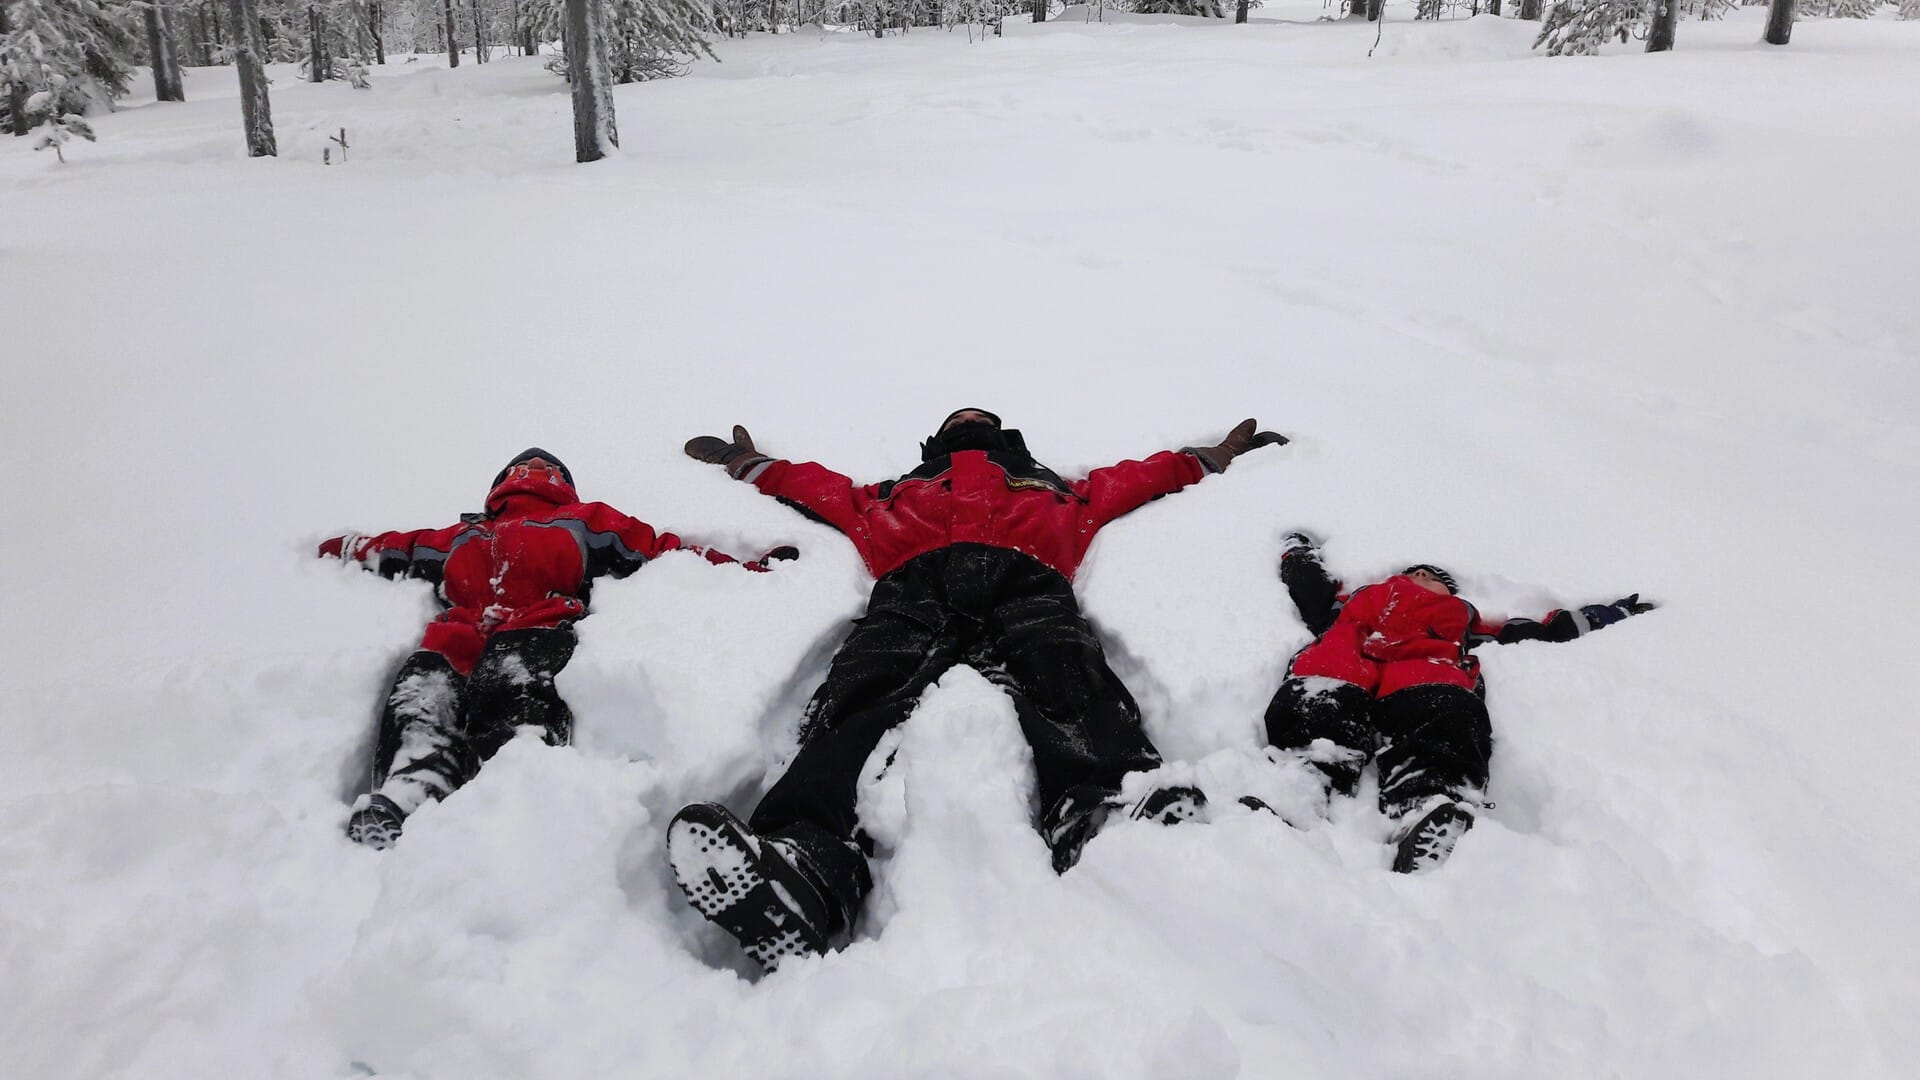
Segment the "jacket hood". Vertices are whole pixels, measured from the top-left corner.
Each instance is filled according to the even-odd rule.
[[[497,475],[485,501],[485,514],[491,518],[513,510],[527,512],[548,505],[566,505],[579,501],[570,471],[551,453],[535,447],[524,451],[511,460]],[[559,467],[560,477],[557,481],[548,475],[514,476],[514,466],[538,456]]]

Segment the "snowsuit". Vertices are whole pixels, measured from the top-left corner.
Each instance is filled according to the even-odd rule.
[[[864,764],[884,734],[909,716],[923,691],[955,663],[972,666],[1009,693],[1035,760],[1044,833],[1049,817],[1071,802],[1116,791],[1126,773],[1156,767],[1161,760],[1142,727],[1138,705],[1110,667],[1073,594],[1070,580],[1100,527],[1144,503],[1197,482],[1208,470],[1194,453],[1171,451],[1101,469],[1071,483],[1031,460],[1017,431],[1006,430],[1004,447],[956,450],[930,441],[921,467],[896,480],[866,487],[819,465],[761,458],[742,463],[736,475],[847,535],[877,580],[865,613],[834,656],[828,675],[804,711],[798,754],[755,810],[748,825],[757,836],[786,838],[805,850],[844,926],[872,886],[855,810],[856,788]]]
[[[1470,649],[1487,641],[1569,640],[1622,615],[1598,605],[1576,611],[1556,610],[1543,619],[1484,620],[1467,600],[1430,591],[1402,573],[1344,596],[1310,547],[1290,549],[1282,559],[1282,575],[1307,627],[1320,636],[1291,659],[1288,675],[1265,712],[1269,742],[1277,748],[1307,750],[1316,739],[1329,740],[1333,753],[1316,752],[1314,759],[1338,792],[1352,795],[1366,758],[1374,758],[1380,775],[1379,806],[1391,815],[1437,794],[1472,803],[1483,801],[1493,740],[1483,681]]]
[[[553,683],[575,650],[574,622],[586,614],[591,581],[600,576],[625,577],[665,552],[684,548],[680,539],[601,503],[580,503],[569,476],[516,473],[510,465],[487,496],[484,513],[470,514],[447,528],[383,533],[322,546],[322,552],[356,560],[388,578],[404,576],[432,582],[445,608],[427,627],[420,644],[396,674],[383,711],[372,770],[372,788],[405,814],[462,786],[523,725],[539,726],[552,746],[570,742],[573,716]],[[714,563],[734,563],[732,556],[690,547]]]

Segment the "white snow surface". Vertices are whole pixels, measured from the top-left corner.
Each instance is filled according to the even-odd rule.
[[[1802,21],[1786,49],[1758,45],[1759,11],[1682,27],[1677,52],[1553,60],[1529,52],[1534,26],[1489,17],[1417,26],[1397,7],[1372,60],[1374,29],[1277,3],[1252,22],[1067,16],[972,44],[964,33],[756,35],[678,80],[617,88],[620,153],[575,167],[565,85],[533,60],[390,62],[363,92],[273,69],[279,159],[246,160],[231,70],[188,70],[186,105],[133,100],[57,161],[0,139],[0,452],[19,497],[0,536],[0,1075],[11,1077],[1910,1077],[1920,1056],[1920,847],[1913,838],[1920,532],[1919,23]],[[1032,769],[1006,697],[964,668],[929,692],[863,799],[879,881],[851,947],[761,977],[676,895],[662,855],[667,817],[694,798],[750,809],[870,582],[843,538],[679,453],[685,438],[744,422],[765,449],[877,481],[912,466],[919,437],[958,405],[994,408],[1062,473],[1215,438],[1248,414],[1295,439],[1109,527],[1077,585],[1170,765],[1214,796],[1210,825],[1115,825],[1058,879],[1031,825]],[[446,525],[529,443],[562,455],[586,496],[742,555],[792,541],[803,557],[761,576],[676,555],[599,588],[562,687],[580,719],[576,747],[517,741],[383,854],[341,836],[385,682],[432,611],[429,592],[312,558],[331,532]],[[1418,560],[1448,565],[1490,614],[1645,592],[1664,607],[1575,643],[1483,649],[1497,741],[1491,809],[1437,874],[1391,875],[1380,816],[1361,800],[1305,831],[1233,804],[1246,791],[1292,809],[1306,798],[1300,767],[1262,756],[1260,713],[1304,632],[1272,570],[1282,532],[1321,533],[1334,568],[1354,582]],[[320,164],[341,127],[348,160]]]

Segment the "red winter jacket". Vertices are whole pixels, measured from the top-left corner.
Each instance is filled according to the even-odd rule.
[[[962,450],[895,481],[857,488],[851,479],[817,464],[775,460],[757,464],[742,477],[766,493],[794,504],[848,535],[877,579],[917,556],[956,543],[976,543],[1023,551],[1071,580],[1096,533],[1103,525],[1155,498],[1179,490],[1201,479],[1208,471],[1192,453],[1164,451],[1142,461],[1128,461],[1094,471],[1084,480],[1065,482],[1042,469],[1008,469],[981,450]]]
[[[1493,636],[1500,627],[1481,620],[1471,604],[1457,596],[1434,593],[1404,575],[1394,575],[1385,581],[1362,588],[1346,600],[1331,628],[1295,657],[1289,671],[1294,676],[1325,676],[1360,685],[1381,697],[1412,685],[1447,684],[1475,690],[1478,685],[1478,662],[1468,653],[1469,637]]]
[[[443,653],[460,673],[469,673],[487,637],[504,630],[554,627],[585,615],[589,581],[600,576],[624,577],[661,554],[684,547],[680,539],[603,504],[579,502],[574,488],[554,473],[507,478],[487,496],[485,513],[465,515],[459,524],[439,529],[387,532],[359,539],[348,551],[338,551],[337,541],[322,545],[321,552],[359,560],[388,578],[402,575],[432,581],[447,609],[428,628],[420,648]],[[686,546],[715,564],[736,562],[730,555]]]

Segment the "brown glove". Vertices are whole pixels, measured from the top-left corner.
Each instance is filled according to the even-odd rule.
[[[1207,447],[1187,447],[1184,452],[1191,453],[1200,460],[1210,473],[1222,472],[1230,465],[1233,459],[1257,447],[1269,445],[1284,445],[1289,441],[1286,437],[1275,432],[1257,430],[1257,420],[1247,419],[1240,423],[1218,445]]]
[[[742,479],[755,467],[772,459],[757,451],[750,435],[743,426],[735,425],[732,431],[732,441],[728,442],[716,436],[699,436],[689,440],[684,447],[685,454],[697,460],[722,465],[734,479]]]

